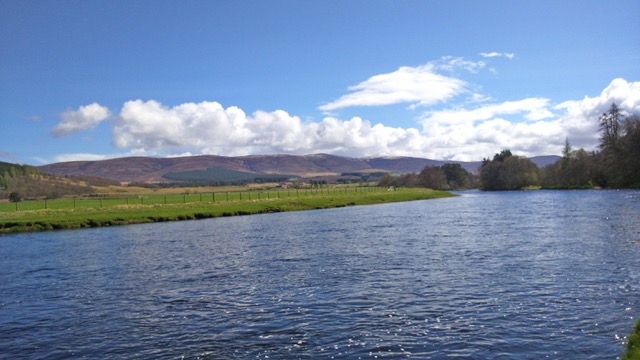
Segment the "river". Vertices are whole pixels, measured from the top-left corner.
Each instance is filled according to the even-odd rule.
[[[21,234],[0,236],[0,358],[212,358],[471,358],[476,359],[545,358],[614,359],[620,356],[635,319],[640,317],[640,191],[573,191],[465,192],[454,198],[344,208],[93,229]]]

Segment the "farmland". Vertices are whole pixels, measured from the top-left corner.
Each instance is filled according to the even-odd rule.
[[[29,201],[14,203],[0,203],[0,233],[70,229],[169,221],[188,220],[239,215],[331,208],[348,206],[428,199],[452,196],[450,193],[425,189],[397,189],[393,191],[376,187],[335,188],[275,190],[256,189],[247,191],[236,191],[200,193],[148,193],[141,195],[126,194],[115,197],[65,198],[61,199]]]

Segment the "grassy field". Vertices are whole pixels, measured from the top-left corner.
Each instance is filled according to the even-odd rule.
[[[66,199],[31,201],[16,203],[4,203],[0,203],[0,233],[8,233],[122,225],[141,223],[198,219],[226,216],[328,208],[438,198],[452,196],[450,193],[425,189],[398,189],[389,192],[384,188],[336,188],[305,190],[223,192],[192,194],[147,194],[140,196],[125,196],[116,198]]]

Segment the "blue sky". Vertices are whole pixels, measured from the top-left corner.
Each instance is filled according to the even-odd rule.
[[[90,160],[134,155],[171,156],[205,154],[234,155],[286,153],[295,154],[328,153],[351,156],[412,156],[448,160],[480,160],[506,148],[525,156],[559,154],[567,136],[574,147],[594,149],[597,144],[597,117],[615,101],[626,113],[640,113],[640,1],[586,1],[110,1],[0,1],[0,160],[38,165],[79,159]]]

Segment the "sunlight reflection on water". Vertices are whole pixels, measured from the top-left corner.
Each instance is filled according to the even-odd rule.
[[[466,192],[457,198],[302,212],[9,236],[0,237],[0,294],[0,354],[10,357],[105,357],[295,358],[443,357],[498,358],[614,358],[621,353],[624,340],[640,310],[640,193],[631,191],[537,191],[501,193]]]

